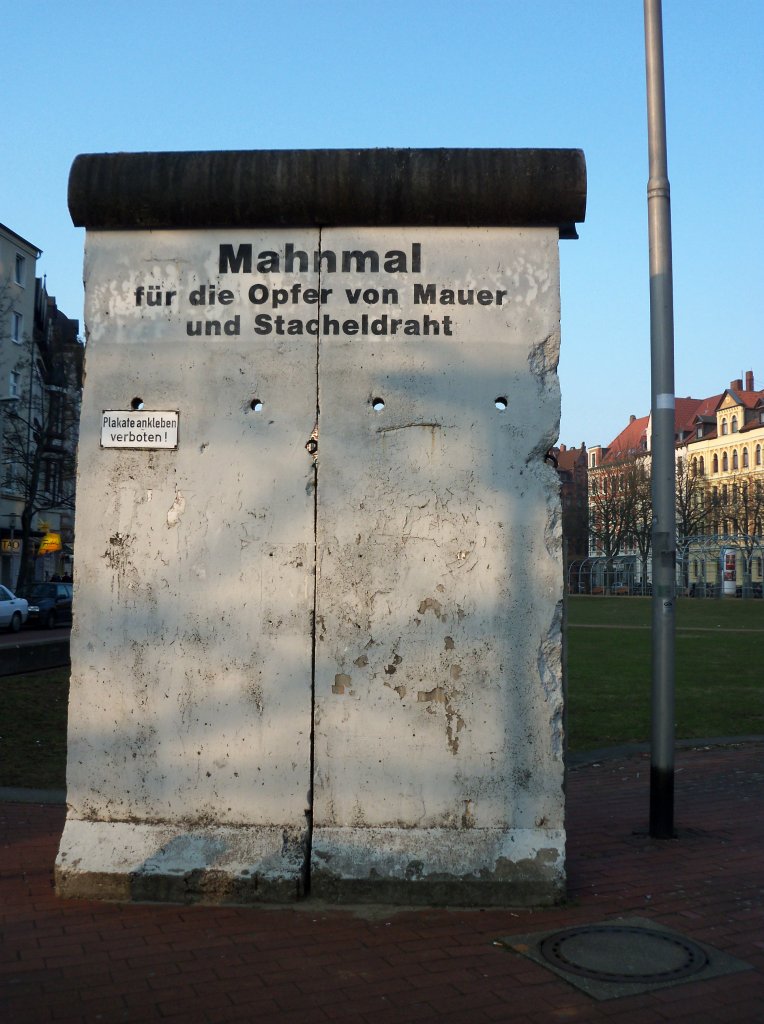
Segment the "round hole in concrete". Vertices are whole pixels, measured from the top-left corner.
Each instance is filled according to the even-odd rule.
[[[144,402],[142,398],[136,395],[131,401],[131,409],[137,411],[144,409]]]
[[[372,399],[372,407],[376,412],[380,412],[384,410],[385,406],[384,400],[380,397],[376,397]]]
[[[505,411],[508,407],[508,401],[506,396],[499,396],[494,400],[495,408],[501,412]]]
[[[257,412],[261,412],[263,408],[263,403],[258,399],[253,399],[250,404],[251,410]]]

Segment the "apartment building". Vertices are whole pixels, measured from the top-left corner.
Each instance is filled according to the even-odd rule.
[[[84,347],[78,337],[79,323],[63,315],[36,271],[41,249],[8,227],[0,223],[0,581],[14,590],[34,581],[72,572],[75,476],[74,471],[82,380]]]
[[[677,398],[675,408],[677,545],[677,586],[680,591],[698,595],[761,596],[764,564],[764,391],[756,389],[752,369],[718,394],[702,398]],[[589,447],[589,555],[593,562],[594,586],[629,592],[649,590],[652,521],[650,485],[651,416],[631,417],[628,425],[608,446]]]

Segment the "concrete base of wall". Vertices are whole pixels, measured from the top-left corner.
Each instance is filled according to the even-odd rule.
[[[147,824],[70,820],[66,822],[55,867],[56,892],[59,896],[124,901],[144,901],[229,903],[292,902],[305,893],[304,871],[305,857],[304,832],[276,827],[202,827],[185,830],[174,824]]]
[[[420,905],[497,906],[528,906],[553,905],[565,896],[564,849],[565,831],[520,829],[470,829],[319,828],[314,831],[312,844],[311,895],[339,903],[368,902]]]
[[[561,901],[565,895],[564,833],[552,830],[506,830],[475,829],[468,832],[447,829],[321,828],[313,836],[310,888],[311,896],[339,904],[360,903],[469,906],[549,906]],[[176,825],[70,820],[66,823],[55,867],[56,892],[58,896],[121,901],[158,901],[180,903],[240,904],[293,902],[306,895],[306,835],[277,827],[214,827],[183,830]]]

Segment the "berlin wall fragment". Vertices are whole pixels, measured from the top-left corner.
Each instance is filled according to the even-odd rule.
[[[561,667],[562,578],[558,482],[543,456],[559,433],[559,237],[573,237],[586,205],[583,154],[563,150],[376,150],[78,156],[69,181],[73,221],[87,227],[85,264],[87,369],[80,436],[66,822],[55,867],[59,894],[108,898],[230,901],[293,900],[309,892],[338,901],[528,905],[554,902],[564,891],[563,705]]]

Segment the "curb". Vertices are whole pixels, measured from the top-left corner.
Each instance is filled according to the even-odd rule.
[[[569,753],[566,758],[566,765],[569,770],[584,767],[592,766],[601,762],[646,755],[650,755],[651,745],[646,743],[624,744],[620,746]],[[675,740],[675,748],[681,750],[724,748],[747,745],[764,744],[764,735],[744,735],[733,737],[696,738]]]

